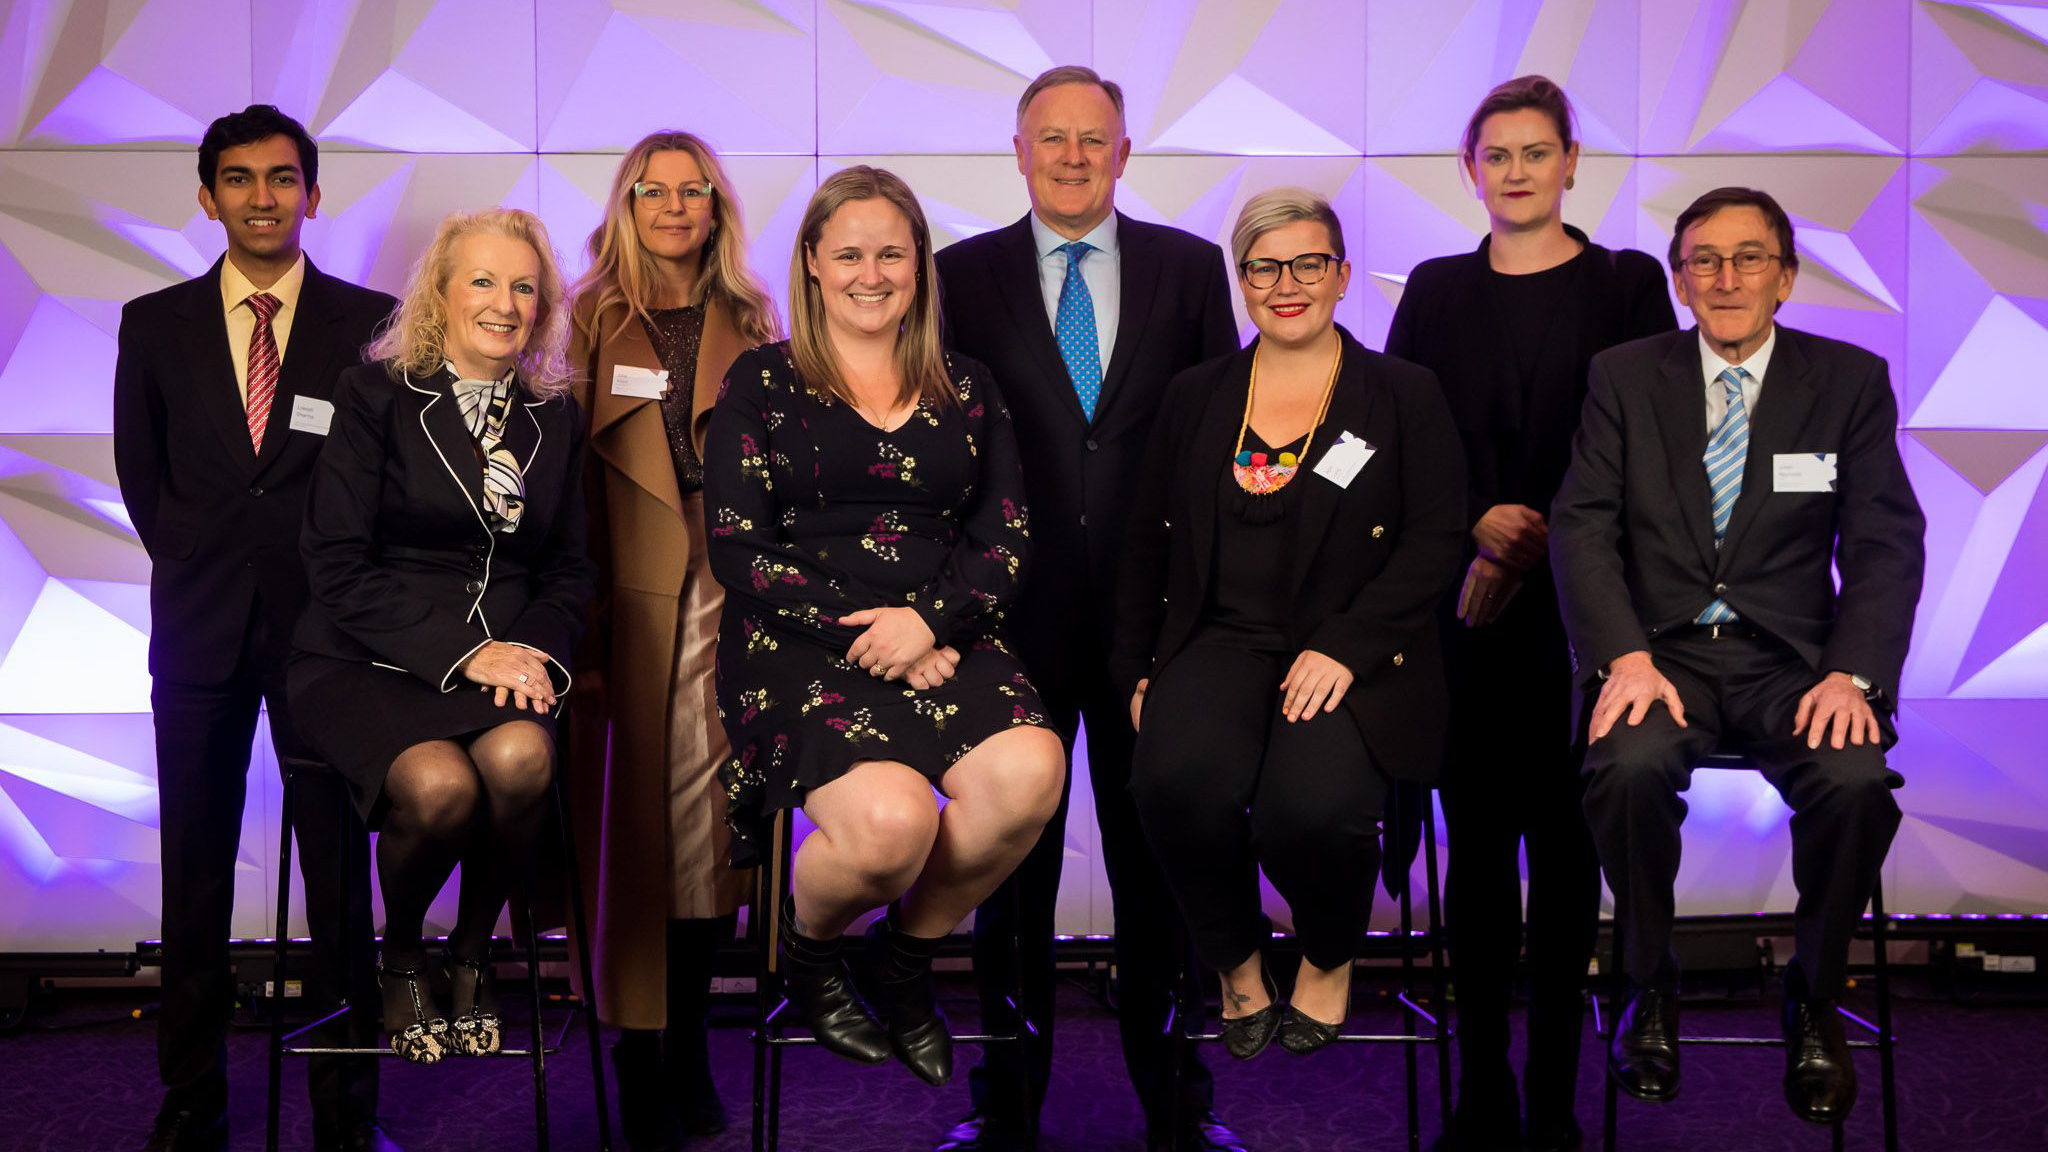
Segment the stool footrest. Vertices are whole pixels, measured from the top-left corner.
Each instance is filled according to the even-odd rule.
[[[398,1054],[387,1047],[287,1047],[281,1049],[281,1054],[306,1056],[325,1055],[344,1055],[398,1058]],[[502,1048],[494,1053],[444,1057],[450,1060],[492,1059],[508,1057],[530,1058],[533,1054],[531,1049]],[[548,1046],[541,1049],[541,1055],[555,1055],[563,1050],[557,1046]]]

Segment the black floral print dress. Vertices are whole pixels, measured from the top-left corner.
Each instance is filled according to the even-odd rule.
[[[726,593],[717,652],[716,698],[734,752],[723,771],[735,867],[757,863],[766,819],[864,760],[902,761],[936,782],[952,764],[994,733],[1018,726],[1050,727],[1039,697],[1001,635],[1003,612],[1014,598],[1029,543],[1022,474],[1010,416],[984,366],[954,354],[947,361],[960,404],[921,403],[901,428],[884,432],[847,405],[798,381],[785,344],[759,346],[741,355],[729,370],[707,436],[704,464],[710,563]],[[953,680],[923,691],[875,677],[843,658],[861,629],[836,623],[845,614],[878,606],[910,606],[961,658]]]

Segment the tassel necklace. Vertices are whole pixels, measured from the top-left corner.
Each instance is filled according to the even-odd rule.
[[[1279,452],[1270,457],[1268,453],[1247,451],[1244,444],[1253,409],[1258,377],[1259,352],[1255,350],[1243,416],[1233,453],[1232,469],[1234,481],[1246,497],[1233,502],[1235,510],[1247,520],[1256,523],[1267,523],[1278,519],[1282,510],[1274,496],[1287,486],[1309,456],[1315,434],[1327,412],[1342,363],[1342,347],[1340,343],[1331,365],[1327,382],[1316,414],[1299,453]]]

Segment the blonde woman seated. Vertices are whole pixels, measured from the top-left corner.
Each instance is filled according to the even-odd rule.
[[[546,230],[529,212],[499,208],[447,217],[417,265],[388,329],[369,350],[375,362],[350,369],[337,382],[328,439],[311,482],[302,541],[312,600],[297,629],[287,682],[292,710],[306,741],[346,779],[369,826],[379,831],[376,859],[387,918],[379,974],[391,1047],[412,1062],[497,1051],[501,1027],[486,952],[511,883],[525,867],[552,780],[555,726],[573,639],[592,589],[579,480],[584,436],[567,388],[565,289]],[[445,1014],[434,998],[422,936],[425,911],[458,863],[463,866],[458,915],[446,945],[453,1000]]]
[[[1434,608],[1455,577],[1466,518],[1461,450],[1444,401],[1430,372],[1365,349],[1332,319],[1351,275],[1339,222],[1323,197],[1281,188],[1248,201],[1232,234],[1238,286],[1259,335],[1250,347],[1185,371],[1168,387],[1129,531],[1113,672],[1129,690],[1138,738],[1131,785],[1143,823],[1205,963],[1221,974],[1225,1041],[1231,1055],[1249,1059],[1276,1036],[1295,1053],[1315,1051],[1335,1036],[1347,1013],[1350,972],[1379,863],[1378,827],[1391,780],[1428,778],[1437,769],[1447,701]],[[1269,938],[1258,881],[1261,868],[1289,905],[1304,956],[1285,1015],[1261,954]]]
[[[983,366],[941,351],[930,233],[914,195],[893,173],[858,165],[827,178],[806,208],[791,266],[791,340],[740,355],[714,412],[704,457],[711,568],[726,591],[718,648],[717,697],[734,754],[725,771],[736,864],[752,863],[772,813],[800,805],[816,825],[796,854],[793,901],[782,910],[783,971],[789,996],[827,1049],[869,1063],[895,1054],[925,1081],[941,1085],[951,1074],[950,1038],[933,996],[930,961],[939,942],[1017,866],[1057,806],[1064,776],[1064,748],[1000,629],[1029,547],[1022,479],[1010,417]],[[870,931],[886,1031],[854,991],[839,956],[841,936],[859,914],[895,902]]]

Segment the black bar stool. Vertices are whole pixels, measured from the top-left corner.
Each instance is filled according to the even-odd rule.
[[[292,868],[293,800],[303,779],[322,778],[339,788],[341,780],[328,764],[316,760],[289,758],[284,761],[271,1028],[268,1049],[268,1083],[266,1152],[278,1152],[282,1101],[282,1062],[284,1056],[349,1055],[397,1058],[388,1047],[335,1047],[298,1044],[299,1038],[357,1009],[344,998],[338,1009],[291,1032],[285,1030],[283,992],[288,955],[288,915]],[[523,899],[513,903],[514,940],[524,933],[529,980],[531,1018],[528,1047],[522,1049],[502,1048],[491,1057],[527,1058],[531,1061],[535,1104],[535,1148],[547,1152],[551,1145],[544,1058],[559,1053],[577,1014],[583,1015],[592,1068],[599,1150],[610,1152],[611,1138],[598,1024],[593,1001],[573,1005],[551,1045],[543,1035],[544,998],[540,986],[539,933],[533,910],[533,878],[529,871]],[[574,929],[579,940],[588,938],[561,765],[557,767],[552,784],[561,844],[568,871],[567,886]],[[583,989],[593,990],[587,949],[576,949]],[[341,873],[345,886],[351,873],[346,860]],[[346,890],[339,906],[346,907]],[[344,940],[344,957],[351,942]]]
[[[782,809],[774,815],[768,853],[757,873],[757,895],[749,916],[748,932],[757,947],[756,987],[757,1023],[751,1035],[754,1051],[751,1144],[752,1152],[775,1152],[779,1148],[783,1053],[788,1047],[817,1045],[818,1041],[806,1029],[802,1035],[784,1035],[785,1016],[794,1014],[782,992],[779,965],[780,910],[791,891],[794,848],[794,823],[791,810]],[[1015,1033],[954,1033],[951,1038],[957,1044],[1019,1043],[1038,1033],[1035,1025],[1021,1008],[1014,988],[1007,999],[1022,1027]],[[1018,1060],[1019,1080],[1028,1077],[1027,1060]],[[1028,1084],[1019,1083],[1020,1098],[1028,1095]]]
[[[1428,787],[1399,782],[1391,789],[1382,842],[1410,827],[1403,818],[1419,813],[1425,866],[1428,931],[1415,932],[1412,913],[1412,879],[1404,883],[1398,898],[1401,988],[1396,998],[1402,1009],[1403,1031],[1395,1033],[1340,1033],[1335,1039],[1338,1043],[1403,1045],[1408,1149],[1412,1152],[1422,1149],[1417,1048],[1426,1044],[1434,1049],[1438,1071],[1440,1125],[1447,1130],[1452,1110],[1450,1041],[1455,1032],[1442,1016],[1445,1000],[1445,959],[1434,813]],[[1178,981],[1181,999],[1170,1014],[1165,1028],[1176,1044],[1170,1077],[1171,1114],[1178,1118],[1183,1112],[1182,1072],[1187,1044],[1219,1042],[1222,1033],[1201,1030],[1207,1010],[1192,979]],[[1417,944],[1426,944],[1431,961],[1431,1010],[1415,999]],[[1174,1152],[1180,1152],[1186,1133],[1177,1126],[1172,1136]],[[1419,1022],[1426,1023],[1430,1030],[1422,1033]]]
[[[1843,1006],[1837,1010],[1850,1023],[1870,1034],[1873,1039],[1848,1041],[1850,1049],[1877,1050],[1880,1064],[1880,1094],[1885,1152],[1899,1152],[1894,1050],[1887,948],[1888,917],[1884,909],[1881,879],[1872,892],[1867,922],[1874,947],[1874,990],[1878,1021],[1874,1024]],[[1614,992],[1609,1010],[1614,1021],[1619,1021],[1628,984],[1623,963],[1622,913],[1618,904],[1611,922],[1613,937],[1611,960]],[[1687,1046],[1752,1047],[1784,1047],[1783,1037],[1680,1036],[1676,1043]],[[1604,1076],[1603,1150],[1610,1152],[1618,1148],[1617,1117],[1620,1092],[1611,1075]],[[1717,751],[1698,763],[1697,768],[1756,771],[1755,762],[1745,754]],[[1834,1152],[1842,1152],[1845,1145],[1845,1119],[1831,1126],[1831,1146]],[[1609,1039],[1607,1023],[1602,1020],[1598,997],[1593,998],[1596,1037]]]

